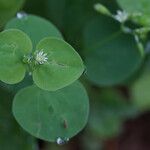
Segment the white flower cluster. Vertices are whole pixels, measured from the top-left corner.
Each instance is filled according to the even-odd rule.
[[[128,18],[129,16],[129,14],[128,13],[124,11],[118,10],[116,15],[114,15],[114,18],[121,23],[125,22]]]
[[[38,64],[43,64],[48,61],[47,53],[44,53],[42,49],[41,51],[37,52],[35,58],[35,59]]]

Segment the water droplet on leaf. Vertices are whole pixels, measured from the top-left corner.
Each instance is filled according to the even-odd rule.
[[[21,11],[22,12],[18,12],[16,16],[18,19],[26,18],[27,16],[27,14],[25,12]]]
[[[62,145],[66,144],[69,140],[69,138],[63,138],[65,139],[58,137],[60,138],[57,138],[56,142],[58,145]]]

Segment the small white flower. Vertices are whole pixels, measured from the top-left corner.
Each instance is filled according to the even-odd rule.
[[[48,61],[47,53],[44,53],[42,49],[41,51],[37,52],[35,58],[35,59],[38,64],[43,64]]]
[[[118,10],[116,15],[114,15],[114,18],[118,21],[122,23],[126,21],[128,19],[129,15],[128,13],[124,11]]]

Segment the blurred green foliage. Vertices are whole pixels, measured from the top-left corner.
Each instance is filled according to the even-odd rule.
[[[24,150],[35,150],[37,146],[35,139],[30,136],[21,129],[14,119],[11,111],[12,103],[13,94],[12,94],[6,90],[2,88],[0,88],[0,145],[3,150],[10,150],[10,148],[13,150],[21,149]]]
[[[15,15],[17,11],[19,11],[22,7],[25,1],[26,0],[10,0],[12,1],[6,0],[0,0],[0,29],[3,25],[4,26],[5,23]]]
[[[98,150],[103,147],[103,141],[118,136],[123,130],[123,125],[126,120],[135,117],[139,114],[150,109],[150,96],[149,92],[150,84],[150,68],[149,59],[150,47],[146,45],[149,41],[149,36],[144,34],[145,39],[136,39],[131,33],[124,33],[119,22],[95,11],[93,5],[100,2],[105,5],[113,15],[117,15],[117,10],[123,10],[130,14],[131,19],[125,23],[129,28],[134,29],[146,27],[150,26],[150,17],[149,13],[150,7],[148,0],[92,0],[75,0],[77,1],[69,0],[27,0],[23,8],[26,13],[42,16],[50,20],[62,33],[65,40],[78,50],[85,62],[86,70],[81,79],[89,94],[91,108],[89,121],[84,133],[80,137],[80,141],[82,141],[81,147],[86,150],[90,149],[94,150]],[[2,135],[3,137],[2,145],[8,149],[8,144],[5,140],[10,134],[17,137],[10,141],[10,145],[14,146],[14,150],[16,146],[25,147],[26,150],[33,148],[34,143],[32,138],[23,133],[14,122],[15,131],[11,131],[3,127],[0,136]],[[23,3],[21,1],[17,4],[13,4],[6,7],[2,5],[5,2],[0,1],[0,20],[3,25],[20,9]],[[7,98],[8,93],[5,96],[5,102],[7,102],[9,107],[7,112],[5,108],[7,104],[3,103],[3,99],[4,95],[1,96],[0,101],[0,108],[1,116],[0,120],[4,118],[3,126],[11,124],[15,120],[12,118],[10,119],[4,116],[10,115],[11,98]],[[17,85],[9,86],[1,82],[0,86],[6,90],[6,92],[10,91],[14,93],[23,87],[29,86],[33,82],[28,79]],[[53,150],[58,149],[65,150],[69,149],[68,144],[62,148],[54,145],[46,144],[45,149],[44,150],[52,149]],[[145,50],[141,52],[138,44],[142,44]],[[16,133],[19,133],[25,140],[18,139]],[[22,28],[31,33],[33,30],[29,31],[26,25]],[[39,38],[37,34],[33,38],[35,41]],[[33,26],[40,25],[37,21]],[[44,27],[42,26],[42,30],[49,31]],[[11,24],[13,27],[13,22],[10,22],[7,27]],[[1,93],[6,93],[2,89]],[[12,11],[7,11],[11,8]],[[35,33],[38,33],[37,29]]]

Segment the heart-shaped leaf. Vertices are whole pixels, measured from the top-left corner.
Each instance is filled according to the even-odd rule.
[[[66,139],[70,138],[74,136],[80,131],[82,130],[87,122],[88,115],[89,109],[89,104],[87,94],[84,88],[79,82],[76,82],[71,85],[60,90],[58,90],[54,92],[45,91],[35,86],[31,86],[21,90],[22,91],[18,92],[14,99],[13,106],[13,113],[16,119],[21,126],[27,131],[34,136],[41,139],[54,142],[55,141],[59,138]]]
[[[85,39],[84,44],[85,42],[85,48],[86,52],[85,57],[85,61],[87,69],[87,73],[88,79],[89,79],[96,84],[102,86],[108,86],[112,85],[119,84],[131,76],[140,66],[143,59],[141,52],[138,48],[134,39],[131,35],[125,34],[118,30],[120,27],[117,22],[116,22],[109,18],[96,18],[90,22],[87,26],[84,33]]]
[[[27,35],[21,31],[16,29],[9,29],[11,30],[6,30],[0,33],[0,80],[6,83],[10,84],[14,84],[19,82],[24,78],[26,70],[26,67],[22,60],[23,60],[23,56],[30,53],[32,49],[32,45],[31,41]]]
[[[37,53],[44,52],[42,53],[46,55],[47,60],[48,61],[43,64],[37,66],[33,72],[33,79],[36,85],[41,88],[45,90],[54,91],[64,87],[72,83],[80,77],[84,70],[84,66],[81,58],[75,50],[68,44],[64,41],[59,39],[53,38],[46,38],[39,42],[39,43],[36,48],[37,49],[35,53]]]

